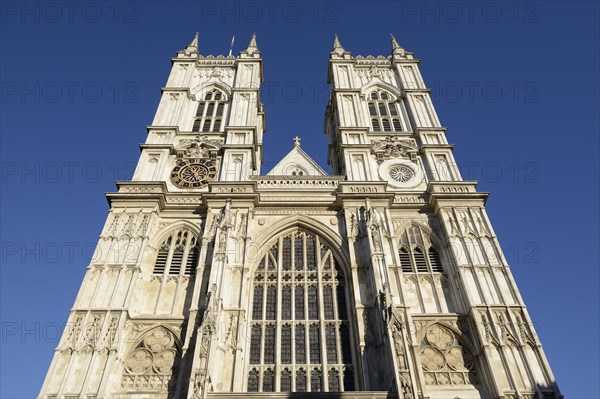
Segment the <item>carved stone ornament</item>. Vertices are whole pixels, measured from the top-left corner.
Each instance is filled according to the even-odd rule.
[[[157,327],[146,333],[139,342],[129,353],[125,358],[124,363],[124,370],[121,382],[121,388],[126,389],[142,389],[152,391],[163,391],[173,389],[176,380],[177,370],[180,354],[175,342],[175,338],[171,332],[165,328],[161,327]]]
[[[192,139],[184,139],[180,141],[176,148],[177,158],[216,158],[217,154],[223,143],[223,141],[218,139],[211,139],[204,135],[202,136],[197,136]]]
[[[400,158],[414,160],[416,159],[417,148],[412,140],[403,140],[396,137],[388,136],[385,140],[377,141],[372,144],[372,151],[375,155],[379,164],[386,160],[394,158]]]
[[[454,333],[447,328],[438,324],[433,324],[426,329],[420,348],[420,361],[426,385],[478,385],[478,380],[474,357],[470,352],[459,340]]]

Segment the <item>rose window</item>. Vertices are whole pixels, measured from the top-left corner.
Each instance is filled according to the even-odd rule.
[[[405,165],[395,165],[390,168],[388,173],[393,180],[403,183],[408,181],[412,179],[415,175],[413,170],[409,167]]]

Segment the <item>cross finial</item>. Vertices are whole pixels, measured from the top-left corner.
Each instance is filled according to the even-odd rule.
[[[294,142],[294,147],[299,148],[300,146],[300,141],[301,139],[297,136],[293,138]]]

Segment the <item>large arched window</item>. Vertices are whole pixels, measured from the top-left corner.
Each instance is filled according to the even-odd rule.
[[[250,342],[247,388],[249,392],[325,392],[354,391],[354,383],[347,304],[343,273],[336,261],[330,248],[316,236],[301,230],[296,230],[277,241],[262,258],[254,275],[252,287]]]
[[[186,228],[175,231],[166,238],[159,249],[154,267],[153,274],[184,275],[188,275],[193,276],[198,262],[199,249],[196,240],[196,235]]]
[[[203,99],[199,102],[193,127],[193,132],[218,132],[222,130],[227,100],[226,94],[214,88],[212,91],[206,93]]]
[[[371,127],[373,131],[378,132],[384,131],[385,132],[399,132],[403,131],[398,104],[393,96],[387,92],[382,90],[377,90],[368,94],[368,108],[371,121]]]

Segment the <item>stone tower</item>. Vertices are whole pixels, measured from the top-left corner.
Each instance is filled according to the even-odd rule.
[[[164,398],[289,397],[288,392],[309,392],[290,397],[371,398],[495,398],[560,399],[561,395],[484,208],[487,193],[476,192],[476,182],[463,181],[412,53],[405,51],[392,36],[392,56],[352,56],[335,36],[327,77],[333,91],[324,117],[331,177],[304,152],[297,137],[291,151],[268,173],[261,175],[262,147],[265,120],[259,92],[263,61],[254,36],[240,56],[200,56],[197,35],[186,49],[178,52],[132,180],[117,182],[118,192],[108,194],[110,212],[40,393],[39,398]]]

